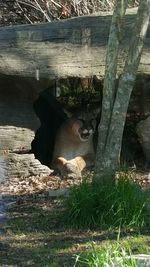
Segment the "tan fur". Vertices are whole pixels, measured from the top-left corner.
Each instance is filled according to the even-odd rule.
[[[89,129],[89,133],[88,131],[89,136],[84,136],[84,132],[86,134],[87,130],[83,128],[85,123],[78,119],[74,118],[70,118],[62,125],[58,131],[56,138],[54,151],[53,158],[52,167],[54,170],[58,170],[63,177],[69,177],[73,178],[77,177],[81,177],[81,173],[82,171],[85,167],[89,167],[93,165],[95,155],[94,151],[93,142],[93,136],[94,130]]]

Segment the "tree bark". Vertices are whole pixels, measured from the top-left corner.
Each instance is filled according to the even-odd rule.
[[[126,115],[131,93],[132,91],[137,72],[143,47],[144,39],[146,34],[149,21],[150,11],[150,0],[145,0],[141,2],[138,11],[136,23],[134,32],[129,49],[128,56],[126,60],[122,75],[121,76],[116,93],[116,96],[112,99],[114,100],[113,109],[110,119],[109,123],[105,124],[103,123],[104,121],[105,114],[106,113],[102,112],[102,117],[101,122],[99,128],[99,136],[96,161],[94,181],[103,181],[104,178],[112,176],[116,170],[119,166],[120,154],[122,138]],[[111,105],[112,101],[105,93],[104,98],[105,98],[104,103],[107,103],[111,112]],[[107,133],[104,140],[103,132],[106,127]],[[104,150],[100,150],[102,146]],[[103,106],[104,111],[105,111],[105,106]],[[102,131],[102,136],[100,135]],[[108,88],[105,89],[108,90]]]
[[[128,1],[124,1],[123,5],[122,6],[122,1],[118,1],[117,5],[115,7],[111,25],[110,30],[108,44],[106,58],[105,74],[103,91],[102,112],[100,128],[101,140],[103,140],[103,142],[99,142],[98,145],[98,150],[102,156],[106,148],[108,135],[110,130],[111,118],[113,110],[114,100],[115,102],[116,89],[117,63],[119,51],[119,46],[122,38],[121,37],[122,33],[120,31],[127,6]],[[97,160],[96,162],[95,169],[99,168],[99,160]],[[98,152],[97,155],[99,154]]]
[[[99,14],[74,18],[56,22],[31,25],[23,25],[3,27],[0,28],[0,73],[11,75],[17,75],[21,76],[36,77],[39,73],[39,78],[50,78],[74,76],[79,77],[104,76],[105,68],[105,62],[106,50],[111,20],[111,13],[99,15]],[[119,73],[122,69],[125,57],[128,50],[128,44],[132,35],[132,29],[136,15],[135,9],[133,9],[128,11],[124,23],[124,35],[120,47],[118,58],[118,71]],[[149,57],[150,37],[150,26],[149,28],[140,65],[138,70],[139,72],[150,73]]]

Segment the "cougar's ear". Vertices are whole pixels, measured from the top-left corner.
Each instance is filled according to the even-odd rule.
[[[63,109],[64,113],[67,115],[68,119],[72,117],[72,113],[65,109]]]
[[[96,108],[92,110],[94,111],[92,111],[95,118],[99,116],[101,112],[101,107],[96,107]]]
[[[91,122],[91,127],[92,125],[94,132],[96,130],[96,126],[97,122],[96,118],[92,118],[94,119],[91,119],[90,124]]]

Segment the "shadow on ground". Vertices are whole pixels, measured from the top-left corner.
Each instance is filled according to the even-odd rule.
[[[39,267],[54,266],[64,266],[69,267],[74,266],[76,255],[83,251],[91,249],[91,241],[101,244],[107,240],[117,240],[117,231],[112,233],[99,231],[82,231],[68,230],[63,221],[63,211],[62,198],[48,197],[47,192],[34,194],[21,196],[12,196],[13,203],[8,210],[8,215],[9,217],[7,222],[3,227],[3,233],[1,234],[0,247],[0,266],[35,266]],[[124,233],[122,236],[127,237],[128,233]],[[137,235],[137,233],[132,233],[132,236]],[[149,239],[146,241],[150,243]]]

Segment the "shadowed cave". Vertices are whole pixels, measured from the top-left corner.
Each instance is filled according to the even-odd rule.
[[[64,105],[53,96],[53,92],[56,86],[56,81],[49,81],[43,80],[37,81],[35,79],[2,75],[0,77],[0,135],[1,139],[0,148],[2,150],[18,151],[23,150],[33,152],[36,158],[43,164],[50,167],[55,140],[56,133],[59,127],[67,118],[67,116],[63,109]],[[140,160],[142,165],[145,160],[142,149],[137,136],[135,127],[140,120],[146,118],[149,114],[150,101],[149,92],[149,77],[137,78],[135,88],[132,94],[127,117],[127,121],[124,133],[122,151],[124,160],[133,164]],[[84,86],[78,91],[77,89],[79,85],[79,79],[70,78],[69,84],[67,79],[61,80],[61,90],[65,92],[64,87],[69,89],[66,94],[68,99],[72,97],[72,93],[76,95],[75,106],[79,101],[82,108],[81,98],[83,98]],[[94,88],[96,92],[102,91],[102,81],[98,82],[94,82],[92,89]],[[84,92],[88,96],[89,90]],[[90,102],[93,98],[89,96]]]

